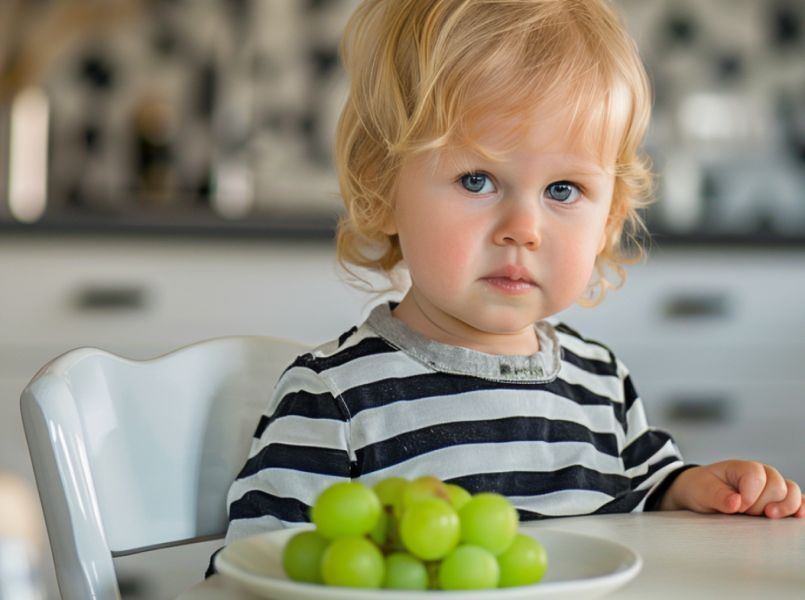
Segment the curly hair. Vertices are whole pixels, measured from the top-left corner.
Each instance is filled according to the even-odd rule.
[[[477,124],[485,119],[516,123],[544,102],[561,102],[569,112],[574,134],[584,136],[601,150],[615,149],[615,185],[606,234],[606,246],[596,260],[596,274],[581,304],[593,304],[601,300],[609,288],[620,286],[625,276],[623,266],[642,257],[638,234],[645,229],[639,211],[651,201],[653,188],[649,161],[639,150],[648,125],[652,98],[647,76],[634,43],[606,0],[364,0],[352,15],[341,42],[341,57],[351,85],[337,128],[335,156],[341,194],[346,209],[335,234],[338,260],[348,273],[361,280],[354,267],[390,274],[403,258],[397,237],[382,232],[392,213],[395,182],[402,161],[416,153],[443,148],[455,143],[473,146],[480,152],[489,154],[473,140]]]

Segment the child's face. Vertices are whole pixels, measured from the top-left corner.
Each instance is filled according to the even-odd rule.
[[[403,256],[411,274],[412,286],[400,307],[400,318],[430,338],[496,353],[525,354],[535,341],[532,323],[563,310],[578,300],[590,281],[597,256],[603,249],[614,184],[614,156],[602,159],[574,139],[564,118],[547,118],[530,125],[519,143],[505,151],[503,161],[490,161],[463,149],[443,149],[438,160],[432,152],[404,161],[398,176],[392,224],[386,232],[398,234]],[[497,152],[506,149],[503,138],[487,128],[478,139],[483,146]]]

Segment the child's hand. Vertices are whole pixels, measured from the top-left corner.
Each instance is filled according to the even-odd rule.
[[[805,509],[800,488],[795,481],[784,479],[776,469],[762,463],[739,460],[729,460],[709,465],[690,468],[679,475],[665,494],[661,504],[661,510],[674,510],[685,509],[703,513],[717,512],[730,514],[739,513],[758,516],[763,515],[769,518],[780,518],[790,516],[805,517]]]

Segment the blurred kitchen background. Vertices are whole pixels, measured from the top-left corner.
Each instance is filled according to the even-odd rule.
[[[71,348],[90,344],[135,358],[148,358],[203,338],[233,334],[274,334],[314,344],[336,336],[364,316],[374,297],[345,285],[334,265],[332,234],[341,204],[332,164],[333,131],[346,88],[337,55],[337,38],[356,0],[0,0],[0,467],[34,482],[19,418],[18,394],[42,363]],[[708,462],[729,457],[762,459],[805,484],[803,425],[805,417],[805,0],[617,0],[650,72],[655,91],[655,113],[646,146],[658,174],[657,203],[645,213],[652,235],[648,260],[629,269],[627,284],[594,310],[572,308],[561,317],[590,337],[603,339],[628,364],[654,423],[672,431],[690,462]],[[127,598],[171,599],[202,573],[214,544],[118,561]],[[58,598],[51,564],[45,560],[43,575],[49,598]],[[174,565],[169,575],[153,576],[156,564]]]

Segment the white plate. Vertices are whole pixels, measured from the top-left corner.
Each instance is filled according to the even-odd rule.
[[[524,532],[537,538],[546,549],[549,565],[544,580],[534,585],[492,590],[464,591],[426,591],[371,590],[296,583],[286,578],[281,565],[281,553],[286,540],[300,529],[285,529],[235,541],[216,556],[215,563],[218,572],[261,597],[276,600],[422,600],[427,597],[442,600],[525,600],[569,598],[589,599],[603,596],[635,577],[642,565],[642,560],[634,551],[622,545],[603,539],[573,533],[543,529],[530,529]]]

